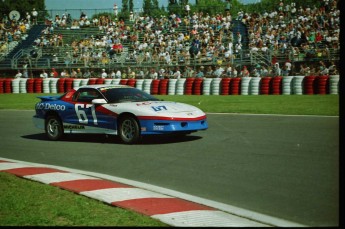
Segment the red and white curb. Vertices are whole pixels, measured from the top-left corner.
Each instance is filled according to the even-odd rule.
[[[6,172],[17,176],[47,184],[101,201],[114,206],[135,211],[153,218],[172,226],[215,227],[262,227],[277,226],[276,223],[261,223],[250,219],[237,216],[205,205],[152,191],[113,181],[73,172],[69,172],[64,169],[53,168],[57,166],[50,166],[16,161],[10,159],[0,158],[0,172]],[[304,226],[297,224],[284,222],[279,226]]]

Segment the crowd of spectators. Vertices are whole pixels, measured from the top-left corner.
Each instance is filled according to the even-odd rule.
[[[62,57],[67,70],[75,64],[82,64],[84,68],[100,66],[106,68],[109,63],[117,63],[125,61],[141,66],[145,63],[156,66],[148,69],[147,73],[139,68],[134,71],[128,72],[122,69],[122,75],[149,78],[156,74],[147,74],[153,71],[157,72],[157,78],[175,78],[191,76],[216,77],[243,77],[252,76],[257,77],[298,74],[324,74],[330,67],[334,73],[338,67],[331,67],[334,63],[329,61],[321,67],[319,62],[308,62],[309,71],[303,71],[303,64],[299,70],[291,62],[291,58],[308,58],[329,56],[330,49],[339,50],[340,11],[337,7],[338,0],[322,0],[322,7],[303,7],[294,2],[288,4],[281,0],[277,9],[271,12],[249,14],[242,11],[238,12],[236,19],[242,21],[248,28],[249,46],[250,54],[259,53],[274,56],[286,53],[284,61],[273,59],[271,64],[258,63],[251,66],[233,65],[233,58],[237,58],[243,51],[244,41],[240,33],[232,34],[232,28],[233,16],[227,11],[213,15],[201,12],[194,12],[182,17],[173,13],[166,17],[162,16],[157,18],[132,14],[130,23],[126,23],[121,17],[114,20],[107,16],[91,19],[82,11],[79,19],[72,19],[66,11],[62,16],[56,15],[47,28],[43,31],[42,36],[35,41],[35,45],[42,47],[70,45],[71,50]],[[74,40],[71,44],[64,44],[62,35],[54,32],[55,28],[60,27],[72,30],[91,26],[99,28],[99,35]],[[52,61],[53,63],[59,61],[56,54]],[[114,4],[114,14],[118,13]],[[110,71],[107,77],[111,77]]]
[[[37,24],[37,20],[38,12],[34,7],[31,12],[27,12],[23,15],[15,14],[3,14],[0,18],[0,55],[4,56],[8,54],[12,50],[23,40],[27,39],[27,33],[33,25]],[[12,18],[9,17],[12,16]]]

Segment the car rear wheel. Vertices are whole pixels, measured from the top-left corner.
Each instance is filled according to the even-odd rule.
[[[134,117],[130,116],[125,116],[120,120],[119,127],[119,135],[122,141],[127,144],[133,144],[139,141],[140,137],[140,130],[138,122]]]
[[[63,135],[63,129],[62,124],[60,120],[57,116],[48,116],[46,119],[45,126],[45,130],[47,137],[51,140],[56,140],[60,139]]]

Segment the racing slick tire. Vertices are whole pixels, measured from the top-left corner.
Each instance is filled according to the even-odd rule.
[[[60,120],[57,116],[51,115],[47,117],[45,121],[45,131],[48,138],[55,141],[60,139],[61,138],[62,138],[64,131],[63,133],[63,128],[62,124]]]
[[[119,134],[121,141],[127,144],[133,144],[138,142],[141,136],[140,132],[140,128],[138,122],[133,116],[127,115],[122,118],[121,119],[119,123]]]

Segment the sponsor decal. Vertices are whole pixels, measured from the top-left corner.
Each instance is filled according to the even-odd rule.
[[[59,110],[64,111],[66,109],[65,105],[54,104],[44,103],[40,103],[36,104],[36,109],[39,110]]]
[[[137,106],[148,105],[152,104],[150,103],[152,102],[142,102],[140,103],[136,103]]]
[[[79,125],[64,125],[64,127],[63,125],[64,129],[69,129],[70,130],[75,129],[73,130],[80,129],[85,129],[85,126]]]
[[[164,126],[158,125],[154,125],[153,128],[153,130],[162,131],[164,130]]]

